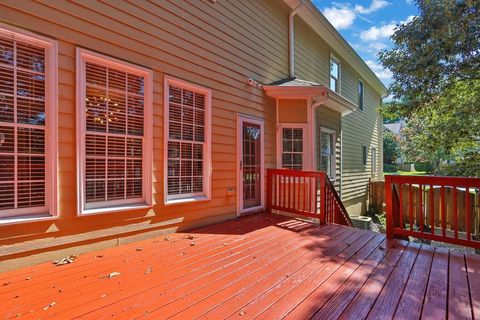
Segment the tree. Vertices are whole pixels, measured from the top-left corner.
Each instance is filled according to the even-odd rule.
[[[385,131],[383,135],[383,153],[384,163],[389,164],[395,164],[397,160],[401,155],[401,152],[399,139],[393,132],[386,130]]]
[[[396,29],[392,37],[394,45],[392,49],[380,52],[379,58],[383,65],[393,73],[393,80],[390,90],[395,99],[402,101],[404,115],[408,116],[416,109],[429,102],[448,88],[460,81],[480,80],[480,0],[416,0],[420,15],[411,21],[400,26]]]
[[[402,146],[408,161],[415,162],[428,162],[433,165],[437,174],[452,175],[480,176],[480,112],[478,103],[480,99],[480,80],[470,80],[456,83],[444,90],[442,94],[417,110],[412,114],[404,130],[406,140]]]

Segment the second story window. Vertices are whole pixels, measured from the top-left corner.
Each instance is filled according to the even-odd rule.
[[[9,27],[3,28],[0,24],[0,218],[9,218],[16,216],[42,214],[55,215],[56,189],[56,138],[55,77],[56,62],[54,54],[56,42],[20,30],[16,31]]]
[[[362,145],[362,165],[365,166],[367,165],[368,150],[366,145]]]
[[[336,58],[332,57],[330,59],[330,89],[338,93],[340,92],[340,64],[339,62]]]
[[[364,83],[361,81],[359,81],[358,86],[358,104],[359,110],[364,110]]]

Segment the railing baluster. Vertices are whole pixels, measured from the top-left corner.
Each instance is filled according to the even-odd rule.
[[[441,187],[441,205],[442,223],[442,234],[445,238],[446,234],[446,215],[445,196],[445,188],[443,184]]]
[[[434,211],[434,189],[433,185],[430,185],[430,206],[429,204],[430,212],[430,216],[431,234],[433,235],[435,234],[435,230]]]
[[[466,211],[465,209],[466,215],[466,231],[467,241],[470,241],[471,239],[471,215],[470,198],[469,187],[467,186],[465,191],[465,195],[466,199],[465,198],[465,203]]]
[[[423,184],[419,184],[419,212],[420,228],[420,232],[424,233],[423,232],[424,228],[423,207]]]
[[[408,201],[409,201],[408,205],[409,213],[409,223],[410,231],[413,231],[413,196],[412,185],[410,182],[409,186]]]
[[[457,189],[454,185],[452,188],[453,196],[453,219],[454,237],[456,239],[458,239],[458,222],[457,195]]]
[[[398,184],[399,188],[398,191],[399,189],[398,197],[399,195],[399,216],[400,228],[403,229],[405,228],[404,208],[403,205],[403,184]],[[392,189],[393,187],[394,186],[392,182]]]

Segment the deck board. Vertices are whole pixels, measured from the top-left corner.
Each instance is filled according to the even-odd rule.
[[[373,318],[418,319],[473,318],[480,316],[480,257],[471,254],[451,253],[445,250],[398,240],[387,240],[384,235],[337,225],[320,226],[293,218],[269,214],[257,214],[191,231],[138,242],[82,255],[73,264],[58,266],[48,263],[0,274],[0,319],[7,319],[188,319],[358,319]],[[118,276],[109,279],[104,277],[112,272],[120,272]]]

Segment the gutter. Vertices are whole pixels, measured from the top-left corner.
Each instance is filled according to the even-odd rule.
[[[290,12],[289,17],[289,72],[290,78],[295,78],[295,60],[294,53],[295,49],[294,38],[294,18],[295,16],[303,5],[304,4],[304,0],[300,0],[297,6]]]

